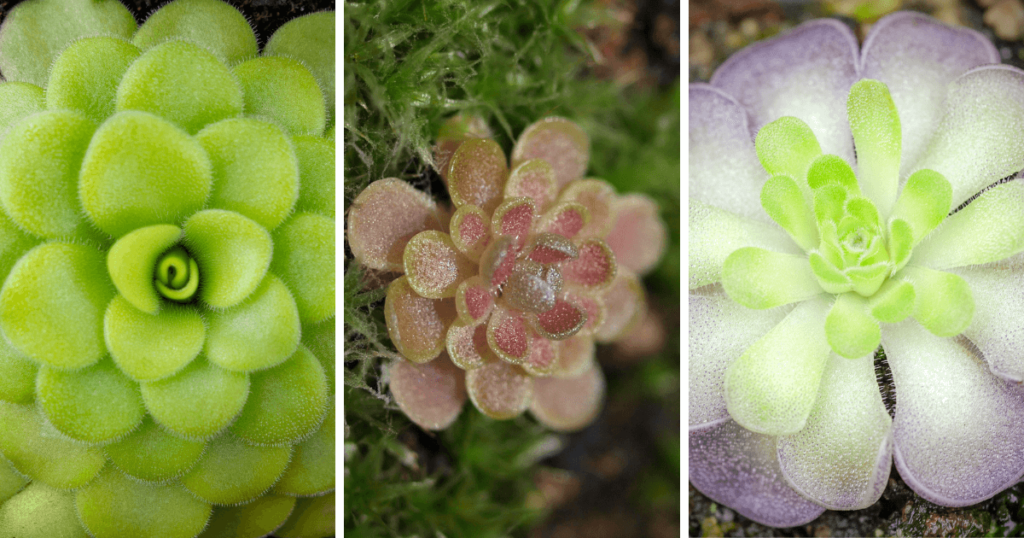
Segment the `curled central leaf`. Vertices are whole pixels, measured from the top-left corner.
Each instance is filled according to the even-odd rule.
[[[178,302],[188,302],[196,295],[199,283],[199,271],[197,263],[185,249],[179,245],[165,252],[157,261],[154,278],[155,285],[160,294],[167,299]]]

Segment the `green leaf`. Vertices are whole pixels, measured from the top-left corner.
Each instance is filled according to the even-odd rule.
[[[246,372],[274,367],[293,355],[299,344],[300,332],[299,314],[294,299],[283,282],[273,274],[268,273],[261,285],[241,303],[226,309],[207,312],[208,333],[203,346],[206,357],[212,362],[228,370]]]
[[[196,498],[178,484],[162,485],[133,480],[113,467],[109,467],[92,482],[77,492],[75,502],[83,526],[96,538],[115,538],[128,535],[144,538],[191,538],[198,534],[205,526],[211,511],[210,505]]]
[[[810,210],[800,189],[791,177],[783,175],[775,175],[765,182],[760,195],[761,203],[768,215],[777,223],[805,250],[812,250],[818,243],[818,236],[817,229],[813,214]]]
[[[60,432],[74,439],[91,443],[104,443],[126,435],[138,426],[145,415],[138,384],[123,374],[110,359],[98,363],[73,372],[65,372],[45,366],[41,368],[36,381],[37,402],[49,422]]]
[[[848,196],[848,192],[844,187],[837,185],[826,185],[818,188],[814,191],[813,200],[814,212],[816,221],[824,239],[825,233],[822,229],[826,223],[831,223],[837,227],[845,213],[845,202]]]
[[[288,464],[291,453],[292,446],[252,446],[230,435],[222,435],[209,442],[206,453],[192,471],[181,479],[181,483],[198,498],[217,504],[243,504],[260,496],[270,488],[284,472]]]
[[[724,262],[722,270],[722,283],[725,290],[732,300],[749,308],[766,309],[808,299],[823,292],[812,272],[806,257],[774,252],[754,247],[746,247],[733,252]]]
[[[278,495],[267,494],[247,504],[236,506],[215,506],[206,528],[197,538],[217,538],[237,536],[260,536],[273,534],[288,518],[289,514],[293,511],[296,504],[296,498]]]
[[[194,465],[204,453],[206,444],[202,442],[186,440],[169,434],[160,428],[150,417],[146,417],[138,429],[122,440],[104,447],[105,453],[116,467],[130,476],[147,481],[166,481],[180,476]]]
[[[720,281],[722,264],[730,254],[741,247],[754,246],[795,253],[800,252],[790,238],[775,226],[743,217],[690,198],[689,204],[689,290]]]
[[[904,267],[911,257],[913,246],[913,240],[914,234],[912,225],[900,218],[895,218],[890,220],[889,227],[889,240],[888,244],[889,256],[893,269],[893,274]]]
[[[729,415],[738,423],[749,430],[770,435],[785,435],[798,432],[803,428],[817,398],[818,386],[831,349],[826,338],[824,322],[828,306],[825,301],[813,300],[798,305],[783,321],[750,347],[727,369],[724,384],[725,398]]]
[[[86,222],[82,217],[77,194],[79,172],[84,156],[97,125],[81,114],[73,111],[61,110],[43,112],[20,121],[7,131],[0,145],[0,200],[7,215],[23,229],[39,237],[54,238],[72,236],[88,237],[91,233]]]
[[[879,346],[881,339],[879,323],[868,312],[868,302],[862,297],[853,293],[845,293],[839,296],[826,317],[825,330],[829,344],[838,355],[851,359],[862,358],[874,352]]]
[[[248,118],[232,118],[209,125],[195,136],[209,157],[213,172],[213,185],[207,207],[235,211],[253,220],[269,231],[274,230],[291,212],[299,195],[300,187],[298,163],[288,138],[279,127],[264,121]]]
[[[868,297],[874,294],[891,274],[891,266],[887,263],[877,263],[872,265],[851,267],[847,268],[845,272],[850,278],[854,288],[854,291],[863,296]]]
[[[104,319],[104,331],[107,347],[114,361],[122,371],[136,381],[150,381],[165,378],[181,370],[198,355],[202,348],[206,333],[203,317],[195,307],[168,304],[155,315],[138,310],[119,294],[108,306]]]
[[[945,219],[951,208],[952,186],[940,173],[926,169],[921,169],[911,175],[899,196],[891,218],[906,220],[913,231],[913,245],[917,245]]]
[[[80,523],[76,510],[74,492],[52,488],[40,482],[31,482],[22,491],[0,506],[0,535],[24,538],[49,538],[57,536],[64,538],[88,538],[88,535]]]
[[[127,69],[142,53],[137,47],[121,39],[103,36],[83,39],[72,44],[58,56],[51,70],[46,95],[46,104],[49,109],[69,109],[79,111],[98,124],[114,114],[117,88]]]
[[[240,83],[244,94],[244,113],[248,116],[265,117],[278,124],[290,135],[320,135],[324,132],[327,114],[323,95],[317,81],[309,70],[295,59],[271,56],[252,59],[239,64],[233,71]]]
[[[100,126],[93,137],[85,156],[78,179],[78,194],[86,214],[97,227],[116,238],[138,228],[159,223],[177,224],[203,207],[210,193],[212,182],[210,162],[203,148],[190,136],[167,121],[148,113],[130,111],[116,114]]]
[[[1024,194],[1024,181],[1014,180],[996,186],[986,191],[964,208],[945,219],[942,226],[929,235],[914,251],[913,260],[915,265],[921,265],[936,269],[941,269],[989,263],[1007,258],[1024,250]]]
[[[210,51],[225,63],[233,64],[254,56],[258,53],[255,34],[242,14],[228,3],[215,0],[176,0],[165,5],[149,16],[133,37],[133,43],[141,49],[146,50],[170,40],[185,40],[196,44]]]
[[[770,175],[786,175],[794,179],[798,185],[805,184],[809,168],[814,160],[821,154],[821,148],[814,134],[808,125],[798,118],[785,116],[766,125],[756,134],[755,147],[758,158],[765,169]]]
[[[316,213],[335,219],[335,146],[333,142],[317,137],[300,135],[290,138],[299,164],[299,183],[301,187],[294,211]]]
[[[916,302],[914,316],[924,327],[937,336],[944,337],[957,336],[969,326],[973,317],[975,305],[969,286],[965,280],[958,275],[915,266],[908,266],[902,271],[900,276],[912,284],[916,294]]]
[[[886,281],[882,286],[869,300],[869,307],[872,316],[880,322],[891,323],[898,323],[913,314],[916,301],[916,295],[913,285],[907,281],[893,278]]]
[[[860,196],[854,196],[847,200],[845,206],[846,212],[860,221],[862,225],[873,229],[879,231],[881,230],[881,223],[878,211],[874,204],[867,198]]]
[[[172,122],[190,134],[195,134],[206,125],[240,114],[243,109],[243,94],[237,80],[223,63],[206,49],[185,41],[170,41],[149,49],[130,66],[122,79],[117,91],[116,108],[119,112],[131,110],[149,112]]]
[[[218,433],[232,422],[244,406],[249,389],[249,379],[245,373],[230,372],[212,364],[203,357],[199,357],[174,376],[157,381],[141,383],[141,392],[147,409],[157,423],[174,434],[190,439],[206,439]]]
[[[7,16],[0,33],[0,69],[7,81],[25,81],[45,88],[50,68],[58,54],[79,38],[91,36],[106,35],[129,39],[136,29],[136,22],[133,16],[121,3],[114,0],[40,0],[18,4]]]
[[[274,246],[269,233],[255,222],[235,212],[214,209],[197,212],[184,223],[184,244],[198,263],[202,282],[199,293],[200,300],[215,308],[227,308],[237,304],[250,295],[262,281],[270,264]]]
[[[335,228],[333,219],[318,214],[300,213],[294,215],[274,231],[274,256],[270,269],[285,282],[295,299],[300,318],[305,323],[317,323],[335,314]]]
[[[327,398],[327,383],[324,371],[318,359],[305,346],[299,346],[295,353],[282,364],[273,368],[251,374],[250,379],[251,384],[250,393],[243,411],[231,428],[233,434],[254,444],[267,445],[289,444],[306,437],[318,430],[326,412]]]
[[[850,278],[846,274],[819,252],[812,252],[809,256],[809,264],[814,275],[822,289],[826,292],[832,294],[838,294],[847,292],[853,289],[853,284]]]
[[[137,229],[120,238],[111,248],[107,255],[107,266],[111,278],[122,298],[141,311],[150,314],[156,314],[160,308],[162,301],[153,282],[157,260],[162,254],[176,244],[182,236],[182,230],[176,226],[165,224],[158,224]]]
[[[321,11],[293,19],[282,26],[272,35],[264,49],[263,56],[276,55],[290,57],[303,63],[314,75],[321,87],[328,109],[328,118],[334,117],[335,87],[335,13],[331,11]]]
[[[56,242],[44,244],[30,251],[15,265],[0,292],[0,326],[9,342],[24,355],[36,361],[60,369],[76,369],[96,363],[107,353],[103,335],[103,318],[106,307],[115,294],[115,290],[108,277],[102,253],[89,246]]]
[[[900,122],[896,107],[885,84],[872,79],[863,79],[852,85],[848,99],[848,116],[856,150],[861,187],[867,197],[874,201],[882,214],[889,215],[897,196],[902,139]]]
[[[19,473],[54,488],[67,489],[79,488],[92,480],[106,464],[102,449],[78,442],[61,435],[45,422],[45,418],[34,404],[18,405],[0,401],[0,451],[6,459],[10,461]]]
[[[4,133],[20,120],[38,112],[46,110],[46,94],[42,88],[33,84],[22,82],[5,82],[0,85],[0,133]]]
[[[843,188],[850,196],[860,195],[860,190],[854,170],[844,159],[836,155],[826,154],[820,156],[814,160],[807,173],[807,183],[811,189],[816,190],[828,185],[836,185]]]

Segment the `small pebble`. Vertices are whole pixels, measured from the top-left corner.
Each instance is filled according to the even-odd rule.
[[[994,30],[995,35],[1001,39],[1011,41],[1019,39],[1024,32],[1024,3],[1020,0],[1003,0],[984,11],[983,21]]]

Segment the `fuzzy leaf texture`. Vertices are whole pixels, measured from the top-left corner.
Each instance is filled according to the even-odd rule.
[[[333,536],[334,444],[334,142],[324,135],[333,92],[333,51],[316,47],[333,39],[334,12],[314,13],[287,23],[262,53],[244,14],[221,0],[174,0],[139,25],[117,0],[29,0],[10,10],[0,30],[0,121],[4,132],[0,146],[0,415],[0,536],[122,538],[258,537],[286,528],[308,537]]]

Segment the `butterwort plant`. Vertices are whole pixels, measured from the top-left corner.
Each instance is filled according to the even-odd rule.
[[[787,34],[740,51],[719,68],[709,83],[690,85],[690,406],[689,479],[703,493],[754,520],[774,527],[809,523],[826,509],[854,511],[880,499],[894,463],[902,479],[923,498],[944,506],[965,506],[985,500],[1018,481],[1024,472],[1024,330],[1024,180],[1024,71],[1001,65],[995,47],[976,31],[949,27],[921,14],[901,11],[874,24],[860,49],[851,29],[832,19],[807,22]],[[891,416],[878,389],[874,360],[880,347],[891,372],[896,402]]]
[[[389,335],[401,357],[388,367],[389,390],[400,408],[415,424],[430,430],[445,429],[455,421],[467,399],[486,416],[505,421],[529,411],[539,422],[556,431],[581,430],[598,416],[604,391],[604,377],[595,358],[596,343],[616,341],[638,324],[647,307],[639,276],[654,268],[665,247],[666,233],[654,201],[640,195],[620,196],[603,180],[584,177],[591,147],[586,133],[572,121],[552,115],[525,128],[508,157],[479,118],[456,116],[443,125],[435,150],[435,166],[444,181],[454,207],[446,207],[399,178],[386,178],[370,184],[353,202],[348,214],[348,242],[357,261],[370,269],[399,275],[389,284],[383,310]]]
[[[259,537],[320,537],[334,535],[334,275],[333,12],[312,13],[282,25],[261,51],[244,15],[220,0],[177,0],[158,9],[140,27],[125,7],[114,0],[28,0],[7,13],[0,36],[0,248],[0,535],[24,537]]]

